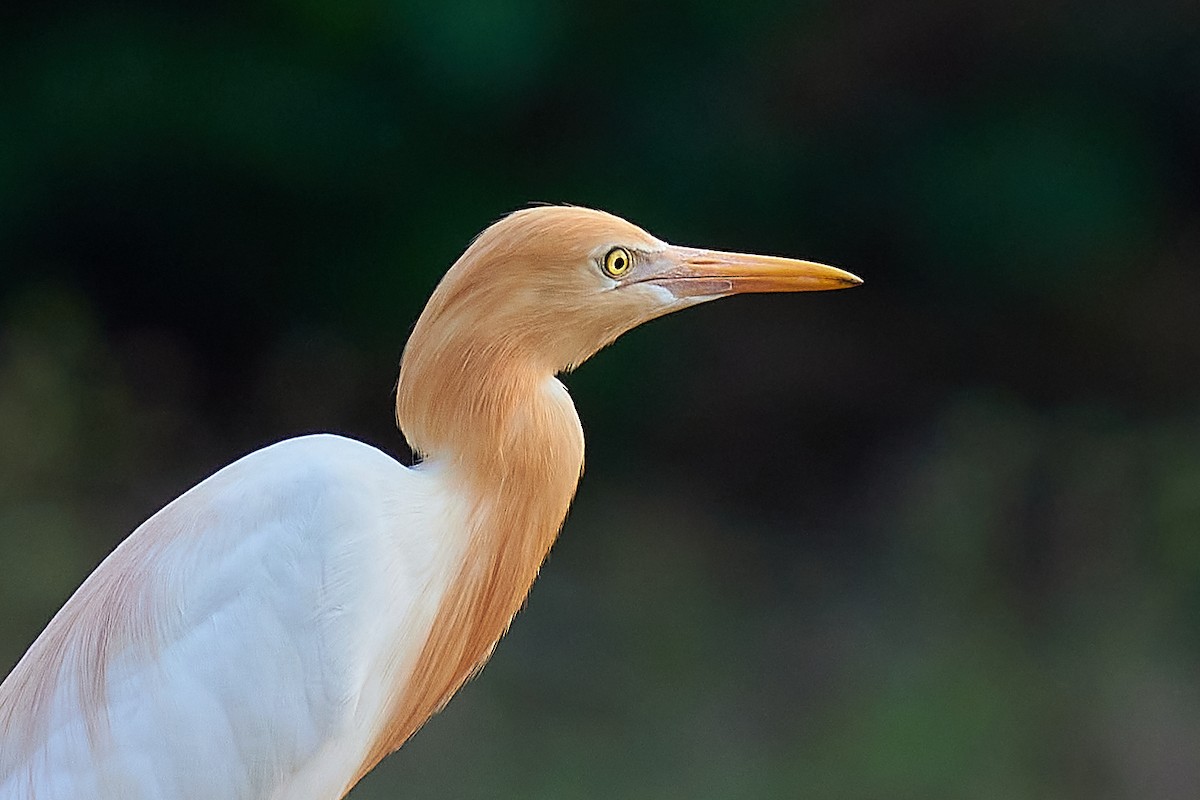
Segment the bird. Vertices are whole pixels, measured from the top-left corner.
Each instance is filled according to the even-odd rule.
[[[342,797],[386,755],[397,750],[482,667],[522,605],[563,523],[584,466],[582,423],[560,377],[624,333],[661,315],[734,294],[839,289],[863,282],[840,268],[807,261],[671,245],[616,215],[577,206],[544,205],[522,208],[494,222],[473,240],[437,285],[404,346],[396,392],[396,420],[415,457],[410,467],[368,444],[328,433],[300,436],[266,446],[215,472],[152,515],[113,550],[73,593],[0,685],[0,800],[113,799],[333,800]]]

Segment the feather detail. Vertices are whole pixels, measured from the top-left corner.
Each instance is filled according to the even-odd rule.
[[[134,649],[151,658],[159,647],[166,622],[153,563],[166,544],[204,526],[205,506],[178,499],[152,516],[112,551],[103,568],[95,570],[61,608],[1,686],[0,695],[0,740],[6,744],[0,751],[0,780],[28,758],[35,743],[44,741],[52,717],[50,709],[58,692],[74,691],[91,750],[96,753],[106,744],[108,728],[106,688],[110,662],[117,654]]]

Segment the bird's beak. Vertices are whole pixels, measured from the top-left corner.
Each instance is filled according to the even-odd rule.
[[[662,255],[662,260],[636,282],[650,282],[666,288],[677,298],[712,298],[742,293],[817,291],[855,287],[864,282],[856,276],[838,268],[817,263],[786,258],[679,247],[669,247]]]

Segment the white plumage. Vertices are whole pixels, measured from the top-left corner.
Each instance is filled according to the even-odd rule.
[[[55,800],[103,797],[144,798],[276,798],[324,800],[339,795],[378,729],[388,680],[411,668],[467,541],[463,499],[450,496],[432,467],[407,468],[368,445],[329,434],[287,440],[246,456],[194,487],[143,524],[103,563],[71,602],[86,601],[95,576],[120,571],[139,577],[127,586],[142,597],[130,600],[142,632],[110,657],[103,694],[91,697],[79,681],[77,654],[68,653],[60,664],[47,663],[37,645],[14,672],[59,668],[59,682],[38,674],[33,680],[57,686],[28,729],[9,731],[0,758],[1,798]],[[104,734],[94,749],[89,739],[89,716]],[[396,641],[414,644],[396,653]]]

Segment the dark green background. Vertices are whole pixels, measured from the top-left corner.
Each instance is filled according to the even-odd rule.
[[[868,281],[850,293],[729,299],[638,329],[568,378],[589,438],[589,463],[576,506],[528,604],[485,673],[354,793],[353,798],[921,798],[1196,798],[1200,792],[1200,6],[1192,2],[913,2],[565,3],[548,0],[4,4],[0,14],[0,670],[6,671],[79,581],[127,532],[171,497],[240,454],[288,435],[331,429],[404,455],[389,396],[405,336],[438,278],[479,228],[532,200],[605,207],[677,243],[777,253],[840,264]]]

